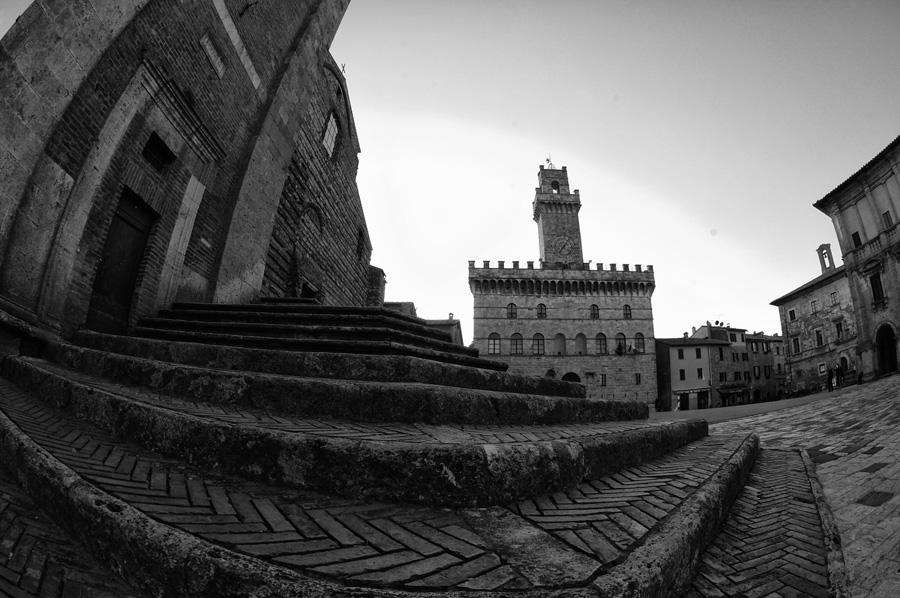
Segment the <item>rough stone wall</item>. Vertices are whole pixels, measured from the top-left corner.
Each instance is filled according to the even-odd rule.
[[[831,218],[839,240],[853,302],[856,307],[858,336],[859,369],[867,380],[875,375],[878,368],[876,337],[880,328],[887,326],[895,337],[895,347],[900,345],[900,267],[900,138],[897,138],[875,157],[830,193],[816,203],[816,207]],[[871,286],[871,278],[875,273],[880,275],[885,301],[875,302]],[[859,237],[859,246],[854,239],[854,233]]]
[[[470,288],[474,296],[474,345],[484,357],[508,363],[512,372],[545,377],[551,371],[558,379],[569,373],[576,374],[586,387],[588,398],[614,400],[633,400],[653,404],[657,397],[656,361],[651,300],[654,283],[652,269],[644,270],[637,265],[634,270],[569,270],[513,268],[476,268],[471,261],[469,269]],[[531,355],[531,342],[535,334],[544,335],[545,355]],[[523,354],[511,354],[511,337],[517,333],[523,336]],[[490,354],[488,339],[492,333],[500,336],[500,354]],[[596,337],[599,332],[607,336],[607,354],[597,354]],[[617,356],[615,336],[620,333],[626,337],[626,353]],[[644,335],[644,352],[633,350],[637,333]],[[564,354],[554,345],[557,334],[565,335]],[[507,318],[507,308],[510,303],[516,304],[516,318]],[[537,318],[539,304],[545,304],[547,318]],[[591,318],[591,305],[598,307],[598,318]],[[626,304],[631,307],[631,318],[624,317]],[[579,335],[583,335],[583,344],[579,346]]]
[[[0,309],[39,327],[69,333],[84,324],[111,218],[126,187],[156,214],[131,305],[131,322],[175,299],[238,301],[258,295],[279,200],[293,154],[320,125],[313,104],[328,56],[327,49],[349,0],[271,0],[250,5],[237,0],[115,2],[103,0],[76,4],[61,0],[41,0],[30,7],[0,43]],[[162,170],[154,168],[141,153],[151,135],[156,133],[176,158]],[[352,180],[312,165],[313,176],[354,187]],[[351,138],[342,148],[351,154],[356,141],[348,106],[342,115]],[[340,242],[356,249],[360,230],[358,226]],[[369,267],[357,267],[365,289]],[[365,293],[351,292],[363,302]]]
[[[833,277],[808,289],[792,294],[778,304],[781,321],[786,359],[788,392],[813,392],[826,387],[826,375],[820,372],[820,366],[824,364],[826,368],[840,363],[842,357],[846,358],[850,371],[855,374],[859,366],[856,346],[858,340],[856,314],[849,281],[845,275],[845,271],[837,270]],[[817,342],[816,331],[821,331],[823,342],[820,346]],[[841,337],[837,336],[837,323],[843,326]],[[796,352],[794,339],[798,339],[800,351]],[[812,308],[812,301],[816,301],[816,310]],[[831,299],[834,292],[836,300]]]

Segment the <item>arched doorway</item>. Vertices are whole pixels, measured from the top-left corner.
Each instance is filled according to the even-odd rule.
[[[878,362],[878,373],[881,375],[897,371],[897,351],[896,338],[893,329],[888,325],[883,325],[877,330],[875,342]]]
[[[576,374],[572,372],[567,372],[569,373],[564,374],[562,378],[563,381],[580,383],[580,377]]]

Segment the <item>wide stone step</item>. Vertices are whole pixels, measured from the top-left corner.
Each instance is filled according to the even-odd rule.
[[[89,547],[99,559],[126,573],[129,582],[156,595],[179,596],[435,596],[442,593],[498,598],[502,596],[619,596],[626,587],[632,596],[668,597],[689,578],[694,556],[706,546],[751,467],[759,444],[754,434],[702,439],[659,459],[592,480],[571,489],[501,507],[452,509],[341,497],[263,484],[168,457],[114,439],[106,432],[48,406],[4,381],[0,381],[0,461],[19,472],[79,537],[90,538]]]
[[[450,333],[428,326],[424,321],[396,317],[396,313],[385,310],[368,312],[350,308],[305,310],[287,309],[282,305],[231,305],[226,309],[198,309],[196,305],[176,304],[175,308],[159,311],[158,318],[165,319],[205,322],[283,325],[313,327],[320,329],[339,328],[376,328],[403,332],[438,341],[451,343]]]
[[[442,386],[429,384],[312,378],[187,366],[109,353],[67,345],[49,345],[45,353],[52,361],[89,373],[157,392],[189,399],[207,401],[234,407],[259,409],[279,414],[309,417],[331,417],[363,422],[385,422],[486,425],[511,424],[515,425],[589,423],[648,418],[648,407],[642,403],[593,400]]]
[[[9,357],[4,362],[4,375],[48,404],[56,405],[89,420],[113,433],[164,453],[213,468],[288,485],[359,496],[462,506],[500,504],[524,497],[571,488],[582,481],[652,459],[704,436],[708,428],[703,420],[662,424],[638,421],[553,426],[497,425],[435,425],[395,423],[368,424],[342,419],[312,419],[282,415],[223,402],[200,402],[159,395],[144,388],[122,385],[33,358]]]
[[[104,352],[145,358],[164,362],[222,369],[306,377],[372,381],[425,383],[445,386],[564,397],[581,398],[585,396],[585,386],[555,379],[512,374],[489,368],[448,363],[407,355],[376,355],[285,351],[121,336],[82,331],[74,339],[79,345]],[[486,360],[471,360],[480,365]],[[498,361],[487,364],[498,365]]]
[[[815,466],[801,451],[763,449],[744,488],[735,502],[718,536],[702,555],[697,572],[683,598],[701,598],[727,596],[847,596],[846,575],[837,527],[815,473]]]

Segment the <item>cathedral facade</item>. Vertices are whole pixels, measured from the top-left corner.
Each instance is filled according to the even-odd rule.
[[[612,400],[629,400],[653,403],[657,395],[656,364],[651,297],[655,287],[653,266],[597,263],[593,268],[583,257],[579,218],[581,204],[579,190],[570,190],[567,170],[540,166],[533,205],[533,217],[538,226],[540,253],[539,262],[498,262],[494,268],[488,260],[480,267],[469,261],[469,287],[474,296],[474,345],[485,357],[507,362],[512,372],[538,376],[556,377],[584,384],[589,398]]]

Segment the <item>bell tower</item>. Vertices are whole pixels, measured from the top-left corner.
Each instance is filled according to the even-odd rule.
[[[566,268],[583,269],[583,254],[578,215],[581,205],[578,189],[570,192],[567,170],[564,165],[561,170],[553,168],[552,163],[548,169],[541,165],[538,174],[539,183],[533,204],[533,217],[538,226],[541,262],[543,268],[555,268],[561,262]]]

